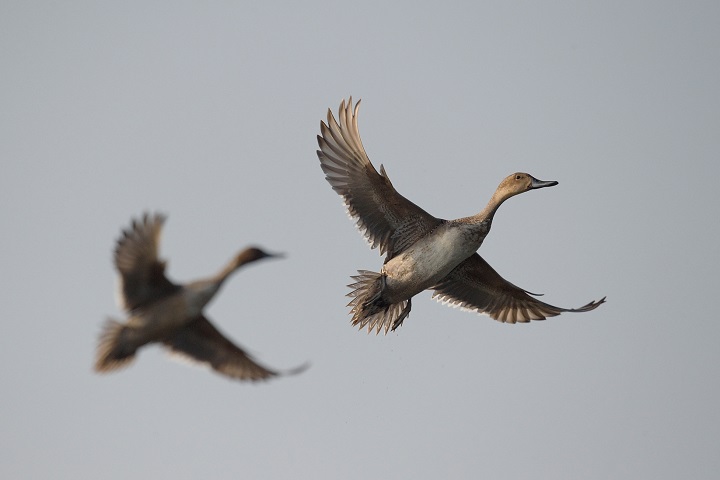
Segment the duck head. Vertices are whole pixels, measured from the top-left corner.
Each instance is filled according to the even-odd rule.
[[[249,247],[239,252],[236,256],[234,260],[235,268],[239,268],[244,265],[265,258],[280,258],[284,256],[284,254],[278,253],[269,253],[257,247]]]
[[[543,181],[536,178],[529,174],[521,172],[517,172],[505,178],[498,187],[496,193],[499,194],[503,201],[513,196],[530,190],[554,186],[559,183],[556,181]]]

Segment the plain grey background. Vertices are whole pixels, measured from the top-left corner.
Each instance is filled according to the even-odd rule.
[[[0,469],[1,478],[239,478],[272,479],[460,478],[637,479],[715,478],[720,470],[718,364],[720,327],[714,302],[718,289],[717,221],[720,137],[720,3],[639,0],[588,2],[61,2],[4,1],[0,5],[0,221],[1,362]],[[608,295],[608,302],[593,312],[510,326],[433,302],[428,292],[416,297],[410,317],[396,333],[378,337],[350,328],[345,286],[356,269],[377,270],[382,263],[347,219],[341,201],[324,179],[315,153],[320,121],[346,97],[363,98],[359,128],[371,161],[385,166],[398,191],[434,215],[451,219],[479,212],[503,177],[520,170],[560,185],[515,197],[502,206],[480,253],[508,280],[566,308]],[[130,368],[105,377],[92,373],[96,337],[105,316],[122,317],[114,299],[113,245],[123,227],[146,210],[169,214],[161,246],[172,278],[181,282],[214,273],[239,249],[251,243],[288,254],[287,259],[252,265],[232,278],[207,312],[218,327],[271,367],[286,368],[309,360],[313,366],[304,374],[257,385],[239,383],[170,361],[160,347],[145,348]]]

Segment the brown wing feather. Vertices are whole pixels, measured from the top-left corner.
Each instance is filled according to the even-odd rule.
[[[271,370],[257,363],[243,350],[234,344],[221,333],[204,317],[200,316],[162,342],[172,350],[198,362],[209,364],[213,369],[222,374],[236,379],[253,381],[266,379],[278,375],[277,371]]]
[[[360,101],[352,108],[352,96],[346,105],[344,99],[339,108],[339,123],[328,109],[327,124],[321,121],[321,134],[317,138],[320,149],[317,153],[327,180],[335,191],[342,196],[350,215],[357,219],[357,226],[366,237],[373,248],[379,247],[381,255],[387,254],[389,259],[400,253],[439,225],[443,221],[432,216],[397,192],[382,166],[379,173],[371,163],[365,151],[360,138],[357,122]]]
[[[145,214],[141,220],[133,220],[131,227],[123,231],[121,236],[116,245],[114,258],[116,267],[120,275],[123,308],[129,311],[141,307],[179,290],[178,286],[169,281],[165,275],[165,263],[158,258],[159,242],[162,228],[166,217],[160,214],[151,215]]]
[[[503,279],[488,263],[475,253],[459,265],[434,287],[433,297],[446,303],[489,315],[493,319],[506,323],[527,322],[531,320],[543,320],[548,317],[556,316],[564,312],[586,312],[594,309],[604,302],[606,298],[591,302],[584,306],[576,309],[568,309],[554,306],[543,302],[531,296],[524,290]]]

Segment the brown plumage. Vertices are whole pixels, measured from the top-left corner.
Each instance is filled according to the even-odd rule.
[[[381,164],[379,173],[369,160],[360,138],[357,120],[360,101],[353,107],[351,97],[347,103],[343,100],[339,109],[339,123],[328,109],[327,124],[321,121],[321,134],[317,137],[320,148],[317,152],[323,172],[332,187],[343,199],[350,215],[373,248],[379,248],[381,255],[386,255],[381,272],[359,271],[350,287],[352,324],[375,332],[395,330],[410,313],[412,297],[423,290],[435,290],[433,297],[446,303],[489,315],[493,319],[509,323],[539,320],[565,312],[584,312],[592,310],[604,302],[605,298],[576,309],[561,308],[544,303],[502,278],[476,252],[491,228],[493,216],[502,203],[513,196],[530,190],[558,185],[556,181],[541,181],[528,174],[519,172],[509,176],[502,181],[486,207],[476,215],[454,220],[445,220],[432,216],[397,192]]]
[[[159,258],[159,242],[165,215],[146,215],[140,221],[134,220],[130,228],[124,230],[115,250],[115,264],[120,276],[120,304],[130,316],[125,324],[111,319],[106,321],[99,340],[95,370],[102,373],[111,371],[127,365],[133,359],[138,349],[149,343],[161,343],[172,351],[194,361],[209,365],[219,373],[238,380],[263,380],[282,373],[259,364],[242,349],[229,340],[213,326],[201,311],[213,298],[228,277],[244,265],[261,259],[282,256],[268,253],[254,246],[240,251],[216,276],[183,285],[173,283],[165,275],[166,263]],[[284,373],[297,373],[306,367],[302,366]]]

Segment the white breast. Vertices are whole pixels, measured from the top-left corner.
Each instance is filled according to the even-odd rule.
[[[392,259],[385,265],[383,270],[388,276],[389,286],[396,285],[415,286],[414,290],[420,291],[430,287],[446,275],[461,262],[467,258],[479,248],[481,242],[471,241],[467,233],[459,226],[450,226],[422,239],[400,255]]]

